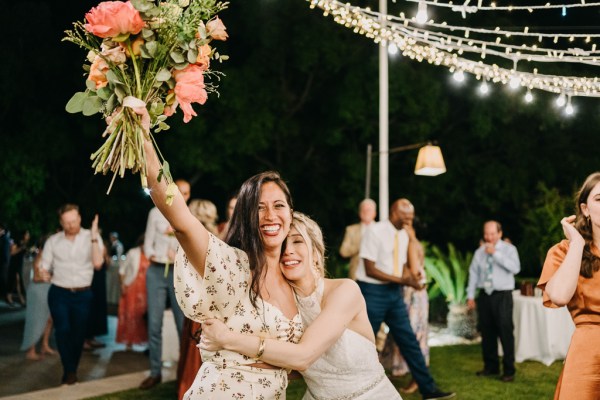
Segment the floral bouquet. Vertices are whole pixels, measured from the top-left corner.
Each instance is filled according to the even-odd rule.
[[[74,22],[74,29],[66,31],[65,39],[89,50],[84,69],[87,75],[85,91],[76,93],[65,106],[69,113],[81,112],[87,116],[102,112],[108,126],[102,135],[106,141],[91,157],[95,173],[114,173],[108,190],[109,194],[117,174],[122,177],[127,169],[140,173],[143,187],[147,187],[144,140],[151,139],[161,160],[160,181],[163,177],[169,185],[167,202],[173,201],[174,187],[168,164],[160,152],[152,134],[169,128],[165,121],[180,108],[187,124],[196,114],[191,103],[205,104],[209,92],[216,92],[216,85],[205,81],[205,77],[219,79],[222,73],[209,69],[211,60],[225,61],[228,56],[220,55],[211,45],[212,40],[227,40],[226,27],[215,14],[227,7],[228,3],[211,0],[132,0],[127,2],[106,1],[91,9],[85,16],[85,22]]]

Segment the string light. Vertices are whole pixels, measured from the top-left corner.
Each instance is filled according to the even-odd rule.
[[[488,81],[484,81],[480,84],[479,88],[479,92],[482,96],[486,96],[489,92],[489,86],[487,82]]]
[[[571,96],[569,96],[568,99],[567,104],[565,108],[565,114],[568,116],[570,116],[574,114],[574,108],[572,105],[571,100]]]
[[[587,3],[583,2],[579,4],[553,4],[547,3],[544,5],[540,5],[498,6],[495,2],[491,2],[489,6],[483,6],[479,4],[476,6],[468,6],[469,1],[468,0],[462,5],[456,5],[451,2],[447,3],[440,2],[436,0],[432,1],[420,0],[406,0],[410,2],[424,2],[428,5],[439,7],[450,8],[453,12],[468,13],[475,13],[478,11],[508,11],[525,10],[531,13],[535,10],[565,9],[570,8],[593,7],[600,6],[600,3]]]
[[[561,107],[563,107],[566,103],[566,97],[564,93],[561,93],[556,100],[556,106]]]
[[[399,50],[396,44],[394,43],[392,43],[388,45],[388,54],[392,56],[396,56],[398,54]]]
[[[535,68],[530,72],[504,68],[498,65],[484,62],[486,54],[498,56],[500,47],[491,42],[478,43],[472,38],[466,39],[424,30],[416,27],[410,27],[411,21],[400,15],[401,24],[393,23],[394,16],[380,15],[367,8],[362,8],[342,3],[336,0],[309,0],[311,8],[321,8],[325,15],[331,15],[336,22],[379,43],[395,43],[404,56],[421,62],[426,61],[431,64],[447,67],[452,71],[460,71],[464,74],[468,73],[492,82],[507,84],[513,77],[520,79],[520,86],[556,93],[568,93],[572,96],[581,96],[600,97],[600,83],[597,77],[569,76],[546,74],[541,73]],[[598,58],[589,53],[581,53],[581,49],[575,52],[578,56],[570,56],[565,52],[549,49],[545,56],[510,47],[504,48],[505,58],[510,58],[516,61],[524,59],[528,61],[551,62],[566,60],[577,62],[576,57],[580,58],[582,64],[599,65]],[[481,59],[477,61],[465,58],[463,53],[480,52]],[[473,34],[477,29],[462,27],[465,37]],[[588,37],[597,37],[590,34],[565,36],[583,38],[588,42]],[[527,50],[541,50],[531,45]],[[593,43],[591,52],[595,52],[597,46]],[[527,28],[521,34],[531,34]],[[499,27],[494,34],[499,35]],[[563,37],[558,34],[553,38]],[[426,0],[425,4],[432,4]]]
[[[532,90],[527,90],[526,94],[525,95],[524,99],[526,103],[531,103],[533,100],[533,95],[531,91]]]
[[[453,73],[453,78],[456,82],[461,83],[463,83],[465,80],[465,75],[463,71],[462,70],[458,70]]]
[[[427,4],[423,1],[418,2],[418,9],[417,13],[415,17],[415,21],[419,24],[423,24],[427,22],[428,18],[427,8]]]

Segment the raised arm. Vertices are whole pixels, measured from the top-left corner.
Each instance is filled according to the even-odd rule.
[[[204,276],[204,267],[208,243],[208,232],[200,222],[192,215],[183,198],[175,186],[168,187],[164,178],[158,183],[158,176],[161,166],[153,145],[150,140],[146,140],[144,144],[144,148],[147,158],[147,172],[148,184],[153,202],[169,222],[175,231],[175,234],[188,259],[201,276]],[[174,195],[172,205],[167,205],[167,196],[172,193]]]
[[[573,225],[576,216],[571,216],[560,220],[566,237],[570,241],[568,251],[562,263],[557,271],[547,283],[544,289],[552,302],[558,306],[563,306],[569,303],[575,292],[579,277],[584,246],[585,242],[583,238]]]
[[[265,339],[262,347],[260,337],[231,332],[221,321],[209,320],[203,324],[203,339],[200,345],[202,349],[215,351],[223,348],[243,354],[273,365],[300,371],[304,371],[338,340],[348,325],[360,311],[364,300],[356,283],[350,280],[346,280],[329,294],[321,312],[317,318],[307,329],[298,344],[272,339]],[[257,356],[260,347],[264,349],[263,355]]]

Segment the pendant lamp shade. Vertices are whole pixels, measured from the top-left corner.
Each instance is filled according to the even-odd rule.
[[[420,148],[418,155],[414,173],[417,175],[432,176],[436,176],[446,172],[446,168],[440,147],[429,144]]]

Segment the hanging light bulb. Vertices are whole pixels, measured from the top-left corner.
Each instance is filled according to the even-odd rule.
[[[428,20],[427,5],[424,1],[420,1],[418,4],[418,9],[417,13],[415,17],[416,22],[420,24],[424,24]]]
[[[561,107],[563,107],[566,103],[566,97],[564,93],[561,93],[556,100],[556,106]]]
[[[516,75],[512,75],[509,81],[509,85],[512,90],[516,89],[520,86],[521,80],[519,76],[515,74]]]
[[[460,83],[464,82],[465,78],[464,72],[462,70],[458,70],[453,73],[453,78],[456,82]]]
[[[396,44],[392,42],[388,46],[388,54],[392,56],[394,56],[398,54],[399,50]]]
[[[565,108],[565,114],[568,116],[570,116],[574,114],[574,108],[571,103],[571,96],[569,96],[568,99],[567,104]]]
[[[531,103],[533,100],[533,96],[531,92],[531,90],[528,90],[524,98],[525,102],[527,103]]]
[[[479,87],[479,93],[482,95],[487,95],[489,92],[489,86],[487,82],[488,81],[483,81]]]

